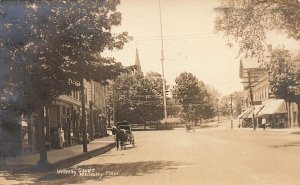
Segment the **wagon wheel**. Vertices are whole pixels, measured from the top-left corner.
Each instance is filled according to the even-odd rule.
[[[131,142],[133,149],[135,146],[135,141],[133,137],[132,140],[132,144]]]
[[[126,149],[126,145],[125,141],[121,141],[120,146],[121,144],[121,150],[125,150]]]
[[[116,140],[116,146],[118,152],[119,146],[119,141]]]

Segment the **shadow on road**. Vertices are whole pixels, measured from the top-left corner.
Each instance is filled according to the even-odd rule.
[[[41,173],[36,174],[28,173],[24,173],[22,174],[11,172],[11,170],[5,171],[7,170],[2,171],[1,169],[0,171],[0,184],[6,184],[23,185],[28,184],[28,183],[24,181],[30,181],[34,179],[36,179],[41,176]]]
[[[290,143],[278,145],[272,145],[273,148],[277,148],[288,147],[295,147],[300,146],[300,142],[290,142]]]
[[[61,169],[62,170],[66,170],[67,174],[60,174],[58,171],[59,169],[46,174],[12,174],[6,174],[2,176],[7,180],[12,180],[18,181],[19,185],[23,184],[22,181],[24,179],[34,179],[31,184],[72,184],[83,183],[89,180],[98,180],[100,181],[105,178],[111,178],[121,176],[142,176],[144,175],[162,171],[163,170],[175,170],[180,167],[189,165],[191,165],[187,163],[183,163],[172,161],[140,161],[142,162],[122,163],[94,164],[90,165],[80,165],[75,168],[71,168]],[[85,173],[79,173],[81,172],[87,172]],[[30,184],[29,182],[25,184]]]

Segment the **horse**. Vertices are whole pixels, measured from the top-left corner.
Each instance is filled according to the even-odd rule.
[[[195,129],[192,125],[186,124],[186,132],[190,132],[188,131],[193,130],[194,133],[195,131]]]
[[[125,145],[125,144],[128,139],[128,135],[126,134],[126,130],[117,128],[118,127],[113,127],[112,130],[112,134],[115,135],[116,144],[117,150],[118,150],[120,146],[122,151],[123,148],[124,150],[126,146]]]

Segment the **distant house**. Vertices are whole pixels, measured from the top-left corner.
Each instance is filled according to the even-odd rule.
[[[290,103],[290,110],[287,102],[282,99],[278,99],[273,95],[269,86],[269,77],[266,69],[263,62],[260,63],[257,58],[249,57],[242,57],[240,61],[240,70],[239,74],[242,81],[245,94],[244,101],[244,112],[238,116],[243,127],[253,127],[253,118],[257,121],[259,127],[263,116],[267,119],[267,125],[272,128],[278,128],[293,127],[298,125],[297,118],[298,112],[296,103]],[[268,44],[268,48],[265,60],[267,62],[269,57],[272,50],[272,46]]]

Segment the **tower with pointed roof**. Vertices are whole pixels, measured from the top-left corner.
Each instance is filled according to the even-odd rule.
[[[138,73],[143,74],[142,69],[141,71],[141,66],[139,56],[138,50],[136,47],[135,65],[136,66],[135,73]]]

